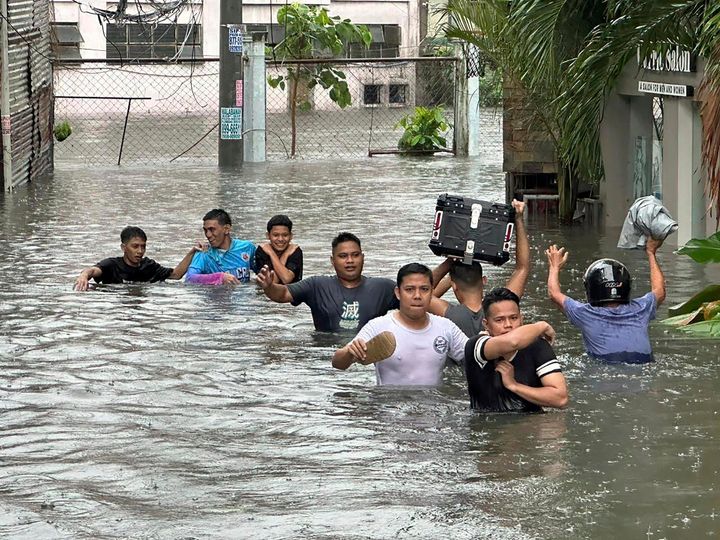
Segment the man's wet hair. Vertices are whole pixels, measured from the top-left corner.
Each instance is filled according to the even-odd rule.
[[[466,264],[458,260],[452,262],[449,273],[452,280],[462,289],[477,287],[482,286],[483,271],[482,266],[478,263],[474,263],[470,265]]]
[[[229,214],[225,211],[221,209],[212,209],[203,216],[203,221],[214,220],[218,221],[221,226],[232,225],[232,221]]]
[[[482,301],[482,307],[484,315],[487,317],[488,309],[492,304],[503,301],[513,301],[519,306],[520,302],[520,298],[511,290],[505,287],[500,287],[492,290],[485,295]]]
[[[400,287],[405,277],[412,274],[420,274],[428,277],[432,288],[433,284],[433,278],[432,271],[426,265],[418,263],[409,263],[400,268],[397,275],[397,287]]]
[[[122,245],[128,243],[131,239],[136,238],[140,238],[147,243],[147,236],[145,232],[141,228],[134,226],[126,226],[121,232],[120,236]]]
[[[271,231],[273,227],[278,226],[283,226],[287,227],[289,231],[292,231],[292,226],[293,226],[292,222],[288,216],[280,214],[281,215],[276,215],[271,218],[267,223],[267,232]]]
[[[361,243],[358,237],[352,233],[348,232],[341,232],[333,239],[331,244],[333,253],[338,245],[341,243],[351,241],[356,243],[361,250]]]

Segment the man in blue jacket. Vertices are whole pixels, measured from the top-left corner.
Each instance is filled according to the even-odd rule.
[[[221,209],[212,209],[203,218],[203,230],[209,245],[208,249],[195,254],[186,274],[186,282],[215,285],[228,284],[236,284],[249,281],[251,266],[255,252],[255,247],[252,242],[231,237],[232,222],[228,213]]]

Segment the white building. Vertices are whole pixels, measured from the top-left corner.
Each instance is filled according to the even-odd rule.
[[[89,7],[116,12],[119,3],[96,0],[77,2],[70,0],[52,0],[55,34],[55,51],[58,58],[93,59],[116,58],[170,58],[178,54],[181,58],[217,57],[219,52],[219,0],[190,0],[174,21],[166,20],[154,26],[129,22],[121,26],[102,22]],[[327,7],[331,15],[349,19],[356,24],[367,24],[373,36],[373,44],[370,51],[362,51],[361,55],[372,57],[411,57],[417,55],[421,34],[421,12],[419,0],[400,0],[396,1],[378,0],[314,0],[303,3]],[[277,11],[285,3],[263,0],[245,0],[243,4],[243,22],[252,28],[268,29],[268,42],[278,42],[282,37],[282,29],[277,23]],[[155,9],[150,3],[127,4],[127,13],[136,13],[138,5],[149,13]]]

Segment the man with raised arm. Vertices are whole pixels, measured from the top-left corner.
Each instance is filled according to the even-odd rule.
[[[231,237],[232,221],[228,213],[221,209],[212,209],[203,218],[203,230],[209,245],[207,250],[196,253],[187,271],[186,283],[190,283],[216,285],[227,284],[233,285],[249,281],[252,263],[256,248],[252,242]]]
[[[523,325],[518,296],[507,288],[497,288],[485,295],[482,306],[484,314],[483,324],[487,330],[487,335],[479,335],[469,339],[465,349],[465,368],[472,409],[492,412],[540,412],[545,407],[564,408],[568,402],[568,394],[565,379],[551,346],[555,333],[552,327],[546,322]]]
[[[563,293],[559,279],[560,270],[567,264],[569,253],[555,245],[550,246],[546,253],[549,265],[548,282],[548,293],[551,300],[563,311],[570,322],[580,330],[587,353],[592,357],[612,363],[646,363],[654,361],[648,330],[650,321],[655,318],[657,308],[665,299],[665,280],[656,256],[657,249],[662,245],[662,240],[648,238],[645,248],[650,269],[650,292],[636,299],[630,300],[632,281],[631,275],[625,265],[613,259],[599,259],[588,267],[583,277],[587,303],[578,302]]]
[[[384,278],[362,276],[364,257],[358,237],[348,232],[342,232],[332,240],[332,254],[330,259],[335,272],[334,276],[314,276],[287,285],[279,283],[273,278],[274,272],[265,266],[258,272],[257,281],[268,297],[275,302],[290,303],[295,306],[305,303],[310,307],[315,328],[317,331],[336,332],[343,329],[356,331],[371,319],[383,315],[398,306],[394,291],[394,281]]]
[[[470,338],[482,331],[482,302],[484,289],[487,279],[483,275],[482,266],[477,262],[470,265],[463,264],[460,260],[448,258],[432,271],[436,286],[430,308],[430,313],[448,318],[452,321]],[[516,262],[514,271],[506,283],[506,287],[513,291],[519,297],[523,296],[530,270],[530,255],[528,239],[523,217],[525,206],[524,202],[513,200],[512,205],[515,210],[516,248]],[[451,286],[459,304],[454,304],[440,298]],[[449,280],[442,278],[449,273]]]
[[[395,294],[399,301],[399,309],[369,321],[351,342],[336,351],[331,364],[337,369],[346,370],[354,363],[366,363],[367,342],[384,332],[391,332],[397,345],[391,355],[375,364],[377,384],[410,386],[417,385],[439,385],[442,381],[442,374],[448,357],[458,361],[462,359],[467,338],[453,322],[428,313],[433,288],[432,273],[427,266],[416,263],[404,265],[398,272]]]
[[[145,257],[147,242],[147,235],[141,228],[134,226],[127,226],[120,233],[122,256],[103,259],[94,266],[84,269],[76,280],[74,288],[79,291],[86,291],[89,287],[89,282],[92,278],[96,283],[115,284],[130,282],[156,282],[168,279],[181,279],[186,272],[194,254],[203,249],[199,243],[192,247],[178,265],[174,268],[165,268],[152,259]]]

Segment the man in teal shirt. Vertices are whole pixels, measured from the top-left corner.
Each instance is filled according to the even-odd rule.
[[[231,238],[232,221],[228,213],[221,209],[212,209],[203,218],[203,230],[209,245],[208,249],[195,254],[186,274],[186,282],[215,285],[226,284],[236,284],[249,281],[251,264],[255,253],[255,247],[253,242]]]

